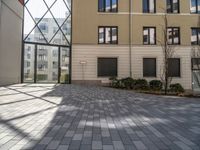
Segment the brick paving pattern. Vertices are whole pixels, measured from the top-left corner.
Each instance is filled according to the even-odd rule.
[[[71,150],[161,150],[200,150],[200,99],[157,96],[135,93],[131,91],[120,90],[102,87],[82,86],[78,85],[28,84],[20,84],[10,86],[0,87],[0,149],[3,150],[9,149],[13,150],[22,149],[31,149],[40,150],[44,149]]]

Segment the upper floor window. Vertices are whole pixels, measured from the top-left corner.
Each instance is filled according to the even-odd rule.
[[[176,45],[180,44],[180,28],[178,27],[168,27],[167,30],[168,44],[171,45]]]
[[[167,0],[167,13],[178,13],[180,12],[179,8],[180,10],[180,5],[179,0]]]
[[[200,28],[192,28],[191,31],[192,29],[191,33],[192,31],[191,38],[191,44],[194,45],[200,45]]]
[[[109,26],[111,27],[107,26],[109,27],[99,27],[98,36],[98,40],[99,44],[117,44],[118,42],[118,27],[114,26]]]
[[[144,27],[143,30],[143,44],[146,45],[155,45],[156,43],[156,28],[154,27]]]
[[[118,10],[118,0],[98,0],[98,11],[101,12],[117,12]]]
[[[155,0],[143,0],[143,13],[155,13],[156,12],[156,8],[155,3],[156,5]]]
[[[190,9],[191,13],[200,13],[200,0],[191,0],[190,3]]]

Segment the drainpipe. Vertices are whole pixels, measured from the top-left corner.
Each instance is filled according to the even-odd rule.
[[[130,71],[130,77],[132,77],[132,0],[129,0],[129,65],[130,69],[129,67]]]

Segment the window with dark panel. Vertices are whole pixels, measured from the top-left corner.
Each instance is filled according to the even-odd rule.
[[[179,0],[167,0],[167,13],[179,13],[180,11],[180,4]]]
[[[98,11],[101,12],[118,12],[118,0],[98,0]]]
[[[200,58],[192,58],[192,70],[200,70]]]
[[[180,58],[169,58],[168,61],[168,76],[171,77],[180,77],[181,76],[180,65]]]
[[[97,71],[98,77],[116,77],[118,73],[118,63],[117,58],[98,58],[98,73]]]
[[[178,27],[168,27],[167,29],[168,43],[170,45],[179,45],[180,43],[180,28]]]
[[[118,44],[118,29],[115,25],[115,27],[110,26],[112,27],[99,27],[98,32],[98,43],[101,44]]]
[[[191,44],[194,45],[200,45],[200,28],[192,28],[191,31],[192,32],[191,35]]]
[[[156,28],[154,27],[144,27],[143,30],[143,44],[146,45],[155,45],[156,43]]]
[[[156,11],[156,5],[155,0],[143,0],[143,13],[155,13]]]
[[[191,13],[193,13],[200,14],[200,0],[190,0],[190,9]]]
[[[156,77],[156,58],[143,58],[143,76],[146,77]]]

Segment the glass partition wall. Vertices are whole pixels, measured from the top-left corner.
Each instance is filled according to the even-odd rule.
[[[70,61],[71,59],[71,0],[25,0],[24,7],[24,27],[23,46],[23,59],[22,82],[39,83],[70,83],[70,79],[71,65]]]

